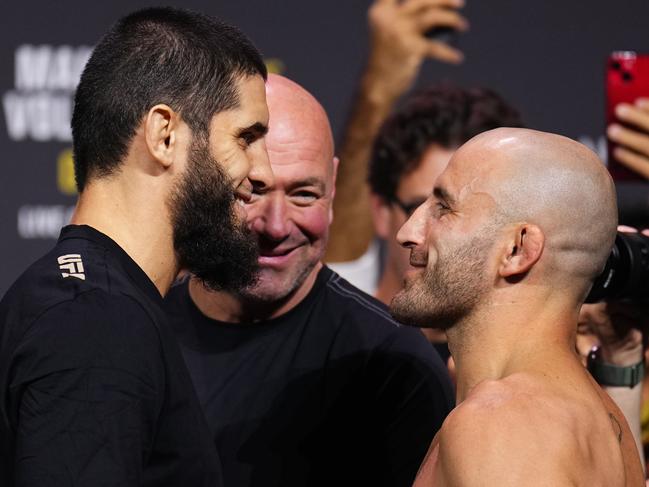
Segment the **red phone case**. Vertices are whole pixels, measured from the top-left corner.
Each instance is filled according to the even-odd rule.
[[[624,124],[618,120],[615,114],[615,107],[620,103],[626,103],[633,104],[637,98],[644,97],[649,98],[649,55],[641,54],[631,51],[619,51],[611,54],[607,63],[606,78],[607,103],[606,110],[607,126],[613,123]],[[621,181],[641,180],[646,181],[644,177],[622,165],[614,159],[612,154],[616,144],[607,139],[608,151],[608,168],[614,180]]]

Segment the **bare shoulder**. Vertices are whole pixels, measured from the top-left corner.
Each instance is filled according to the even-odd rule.
[[[608,478],[609,474],[599,474],[593,464],[600,461],[604,468],[615,471],[610,463],[622,465],[621,457],[615,444],[613,430],[609,424],[591,421],[586,403],[558,394],[544,386],[543,382],[522,373],[496,381],[485,381],[474,388],[469,395],[448,417],[439,433],[438,467],[439,485],[557,485],[624,485],[624,480]],[[594,440],[597,435],[606,437],[603,448]]]

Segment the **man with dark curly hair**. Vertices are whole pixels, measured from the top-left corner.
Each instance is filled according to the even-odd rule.
[[[381,129],[375,144],[369,166],[369,178],[372,211],[376,235],[385,241],[385,254],[382,273],[374,296],[387,304],[403,284],[403,275],[409,264],[409,254],[396,242],[397,231],[418,206],[429,196],[435,179],[442,172],[456,148],[479,133],[502,126],[518,127],[522,125],[518,112],[494,92],[486,89],[465,89],[450,85],[433,85],[413,95],[402,108],[389,117]]]

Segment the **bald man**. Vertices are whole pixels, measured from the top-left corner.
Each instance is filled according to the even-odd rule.
[[[444,327],[457,367],[457,404],[432,444],[415,482],[415,486],[629,486],[644,485],[643,475],[634,441],[622,413],[586,372],[574,348],[578,313],[593,280],[603,268],[615,236],[617,215],[613,183],[603,165],[592,152],[576,142],[557,135],[521,129],[496,129],[475,137],[459,149],[437,181],[431,197],[409,219],[397,235],[400,242],[411,250],[411,267],[405,287],[392,301],[392,311],[397,318],[419,326]]]
[[[397,325],[382,304],[355,288],[322,264],[332,213],[336,167],[331,130],[324,110],[309,93],[288,79],[270,75],[266,88],[271,120],[266,143],[275,179],[269,188],[255,191],[247,206],[248,222],[259,244],[259,282],[237,293],[211,291],[191,278],[172,288],[165,303],[221,458],[225,484],[235,486],[313,486],[367,485],[410,486],[434,435],[453,404],[453,392],[443,363],[418,330]]]

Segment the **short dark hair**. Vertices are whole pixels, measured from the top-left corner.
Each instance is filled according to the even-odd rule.
[[[372,191],[387,201],[394,201],[399,183],[404,176],[417,168],[424,153],[431,144],[437,144],[444,148],[451,149],[460,145],[482,132],[499,127],[523,127],[518,111],[509,105],[495,92],[482,88],[467,89],[447,84],[430,86],[414,94],[406,100],[403,106],[392,114],[384,123],[375,141],[369,167],[369,183]]]
[[[89,178],[107,176],[116,170],[128,151],[132,137],[147,111],[156,104],[165,103],[178,112],[195,134],[204,135],[209,132],[209,122],[215,113],[236,107],[239,102],[235,79],[240,76],[260,75],[266,80],[267,73],[262,57],[249,39],[235,27],[203,14],[176,8],[150,8],[137,11],[120,19],[100,41],[86,65],[76,92],[72,123],[76,183],[81,192]]]

